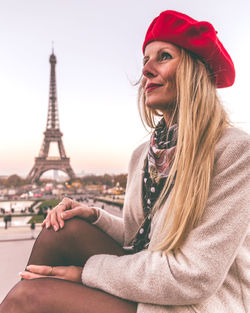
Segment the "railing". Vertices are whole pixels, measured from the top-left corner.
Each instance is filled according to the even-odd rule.
[[[46,160],[54,160],[52,161],[57,160],[61,160],[61,158],[60,157],[56,157],[50,156],[51,157],[47,157]]]

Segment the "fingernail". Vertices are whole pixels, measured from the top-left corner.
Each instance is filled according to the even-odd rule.
[[[54,226],[54,230],[57,231],[58,230],[57,226]]]
[[[63,223],[60,223],[60,227],[63,228]]]
[[[48,230],[49,227],[49,223],[46,223],[46,227]]]
[[[23,273],[21,272],[19,272],[18,275],[22,277]]]

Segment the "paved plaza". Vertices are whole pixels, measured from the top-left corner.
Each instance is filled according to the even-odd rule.
[[[5,233],[5,239],[0,239],[0,295],[0,304],[4,298],[9,290],[20,280],[18,273],[24,269],[25,267],[35,239],[31,239],[31,235],[29,227],[26,227],[26,232],[24,228],[19,229],[20,233],[17,233],[18,229],[13,227],[11,232],[11,227],[8,232],[8,237]],[[0,231],[0,238],[4,237],[2,233],[5,230],[1,228]],[[14,238],[15,236],[15,240],[10,240],[10,238]]]

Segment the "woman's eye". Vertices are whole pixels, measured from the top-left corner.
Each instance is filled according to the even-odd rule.
[[[161,60],[165,60],[172,59],[172,56],[167,52],[163,52],[161,55]]]
[[[146,57],[144,57],[143,62],[143,66],[145,66],[148,60],[148,58]]]

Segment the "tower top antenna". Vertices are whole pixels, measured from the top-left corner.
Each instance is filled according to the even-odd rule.
[[[54,41],[52,41],[52,54],[54,54]]]

